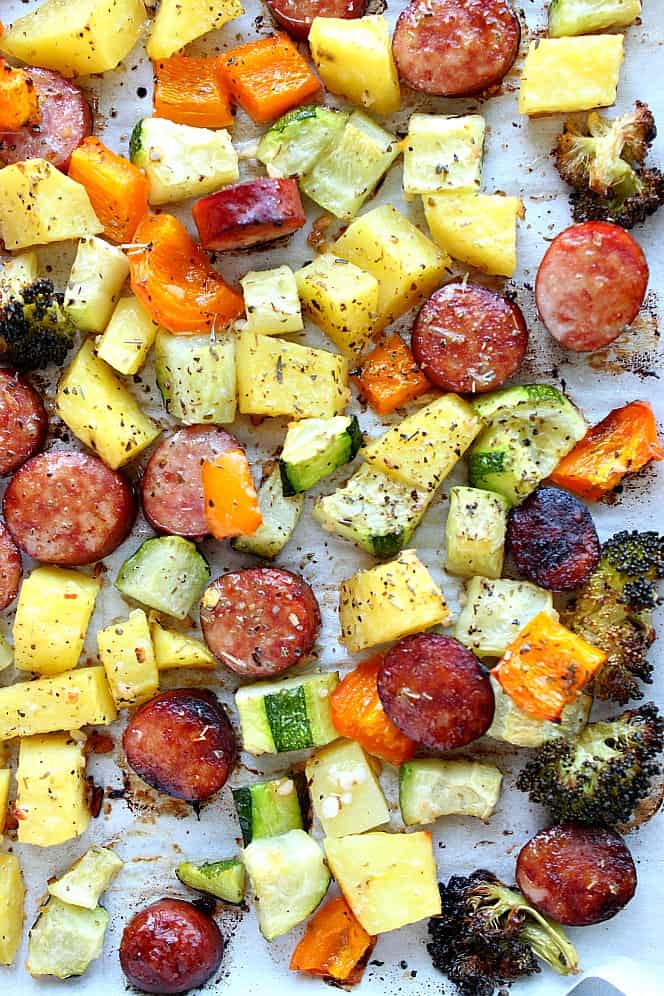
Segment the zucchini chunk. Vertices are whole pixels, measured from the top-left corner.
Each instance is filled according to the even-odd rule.
[[[246,316],[245,329],[264,335],[287,335],[304,329],[297,285],[293,271],[286,265],[267,270],[247,272],[240,281],[243,291]]]
[[[505,538],[509,505],[502,495],[474,488],[453,487],[450,492],[450,504],[446,526],[446,570],[452,574],[469,577],[479,575],[489,578],[500,578],[503,566]]]
[[[399,768],[399,801],[403,821],[407,826],[434,823],[440,816],[457,815],[472,816],[485,821],[492,815],[500,795],[502,779],[502,774],[496,766],[466,759],[444,760],[426,758],[407,762]]]
[[[306,775],[315,814],[326,836],[337,837],[363,832],[389,822],[390,816],[385,797],[368,757],[360,745],[353,741],[340,739],[314,753],[306,765]]]
[[[331,718],[329,696],[339,682],[337,671],[323,674],[313,674],[272,682],[262,682],[241,687],[235,694],[245,750],[254,755],[304,749],[315,746],[322,746],[336,739],[338,735]]]
[[[276,836],[293,829],[306,829],[301,800],[306,796],[306,788],[302,774],[285,777],[238,788],[232,792],[245,846],[255,839]]]
[[[300,176],[310,170],[328,147],[336,143],[344,130],[349,114],[317,105],[304,105],[289,112],[278,119],[262,137],[258,147],[257,157],[266,167],[268,176],[279,177]]]
[[[230,858],[217,861],[200,863],[184,862],[180,864],[176,870],[176,876],[184,885],[220,899],[226,902],[237,905],[243,902],[245,891],[245,869],[243,864],[238,858]]]
[[[467,582],[464,602],[455,626],[454,637],[480,657],[501,657],[505,650],[532,618],[542,612],[554,613],[552,594],[529,582],[506,579],[491,579],[483,577],[474,577]]]
[[[192,542],[177,536],[162,536],[145,541],[134,554],[123,563],[115,581],[115,586],[122,594],[156,610],[182,620],[187,616],[210,578],[210,570],[208,564]]]
[[[235,420],[237,402],[235,359],[235,339],[230,335],[217,338],[206,335],[189,336],[173,335],[161,329],[155,339],[155,370],[159,389],[165,406],[170,415],[187,425],[202,424],[225,425]]]
[[[58,879],[48,885],[49,894],[62,902],[94,911],[98,905],[100,896],[104,893],[123,867],[124,863],[115,853],[107,848],[95,845],[90,848]]]
[[[279,463],[283,485],[284,495],[290,496],[307,490],[341,466],[354,458],[361,446],[362,436],[356,416],[336,416],[328,419],[306,419],[289,424]]]
[[[275,558],[291,538],[304,509],[304,495],[286,496],[283,486],[281,469],[277,466],[261,485],[258,491],[258,502],[263,522],[253,534],[237,537],[230,543],[235,550],[269,559]]]
[[[243,850],[243,859],[255,896],[257,917],[261,934],[269,941],[286,933],[310,915],[321,902],[329,887],[330,877],[323,859],[323,854],[317,842],[301,829],[294,829],[279,836],[254,840]]]
[[[502,494],[511,505],[519,504],[552,472],[560,461],[586,433],[587,425],[580,411],[558,390],[548,385],[521,385],[495,391],[476,400],[473,404],[474,412],[486,425],[471,448],[469,462],[469,478],[472,486]]]
[[[366,464],[362,464],[346,484],[330,495],[319,498],[313,507],[312,516],[325,530],[349,540],[376,557],[385,558],[393,556],[407,545],[429,506],[433,494],[395,481]]]
[[[591,695],[582,693],[571,703],[564,707],[560,720],[555,722],[533,718],[518,707],[495,678],[490,677],[495,699],[495,709],[493,722],[485,736],[521,747],[538,747],[548,741],[562,736],[568,739],[576,739],[587,724],[593,700]]]
[[[54,976],[62,980],[83,974],[91,963],[101,955],[104,937],[109,919],[105,910],[98,906],[92,910],[72,905],[53,897],[42,910],[35,924],[30,931],[26,967],[32,977]]]
[[[100,238],[93,236],[79,241],[76,255],[64,294],[64,307],[71,321],[82,331],[90,333],[100,333],[107,327],[119,298],[121,290],[129,274],[129,261],[123,251]]]

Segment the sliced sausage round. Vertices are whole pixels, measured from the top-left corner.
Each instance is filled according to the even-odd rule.
[[[312,649],[319,631],[321,620],[319,606],[313,590],[300,576],[282,569],[269,567],[257,567],[229,572],[215,579],[202,595],[200,615],[204,637],[210,650],[221,663],[241,676],[264,677],[276,675],[305,659]]]
[[[178,994],[203,985],[218,969],[224,952],[224,940],[214,919],[191,903],[178,899],[164,898],[147,906],[131,919],[123,931],[119,952],[122,969],[131,984],[143,992],[165,994]]]
[[[394,724],[413,741],[437,750],[446,751],[463,746],[483,735],[492,723],[494,712],[494,696],[487,672],[471,651],[454,638],[433,634],[423,634],[408,637],[398,642],[386,655],[378,674],[378,693],[385,711]]]
[[[518,53],[521,34],[519,21],[509,0],[413,0],[399,16],[393,39],[393,53],[401,79],[413,88],[434,95],[453,97],[473,96],[501,82],[514,63]]]
[[[645,296],[649,275],[648,265],[642,249],[632,236],[618,225],[602,222],[588,222],[569,227],[555,238],[542,259],[536,278],[535,293],[538,312],[548,331],[564,347],[577,352],[588,352],[607,346],[637,317]]]
[[[422,307],[414,325],[411,344],[415,360],[429,380],[443,390],[461,393],[483,393],[499,387],[516,371],[524,357],[528,343],[528,330],[519,306],[500,294],[481,286],[463,283],[451,283],[437,290]]]
[[[0,612],[8,607],[13,601],[17,595],[22,573],[22,563],[20,553],[4,525],[0,524]]]
[[[48,430],[48,418],[42,401],[38,393],[25,381],[15,373],[6,369],[0,369],[0,475],[9,475],[42,447]]]
[[[123,735],[123,744],[128,763],[143,780],[160,792],[192,803],[205,800],[222,788],[234,767],[236,760],[236,745],[234,733],[222,706],[212,692],[200,689],[184,688],[162,693],[140,707],[128,724]]]
[[[547,486],[538,489],[519,506],[512,509],[509,514],[507,532],[507,546],[520,573],[541,587],[553,591],[572,591],[581,586],[593,572],[600,559],[601,545],[590,513],[584,504],[571,494],[559,488]]]
[[[122,473],[110,469],[97,457],[77,451],[50,451],[33,457],[20,468],[10,482],[4,496],[3,509],[7,527],[16,543],[26,554],[42,562],[64,566],[75,566],[93,563],[111,554],[130,533],[136,513],[136,506],[131,485]]]
[[[637,883],[636,869],[630,853],[621,837],[611,830],[574,824],[559,824],[538,833],[523,847],[517,859],[516,878],[518,886],[528,900],[538,911],[564,925],[573,926],[591,925],[610,919],[623,909],[634,895]]]
[[[39,123],[13,132],[0,132],[0,160],[7,165],[27,159],[40,158],[47,160],[63,171],[67,170],[71,154],[92,131],[92,114],[88,103],[80,88],[54,71],[35,67],[26,67],[37,93],[40,118]]]
[[[193,538],[202,537],[209,532],[205,512],[201,469],[204,462],[213,460],[221,453],[230,449],[238,449],[242,446],[233,435],[216,426],[196,425],[182,428],[159,444],[148,461],[141,484],[142,503],[145,516],[157,532]]]
[[[268,7],[275,20],[296,39],[304,40],[308,37],[312,22],[315,17],[350,19],[362,17],[366,11],[367,0],[267,0]]]

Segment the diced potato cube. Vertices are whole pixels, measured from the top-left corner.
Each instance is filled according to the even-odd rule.
[[[129,619],[112,624],[98,632],[97,637],[100,658],[104,666],[111,691],[117,708],[125,708],[140,704],[155,695],[159,688],[159,677],[147,618],[144,610],[136,609],[129,614]]]
[[[97,342],[97,356],[122,375],[134,375],[142,367],[155,340],[159,327],[151,318],[138,299],[132,296],[124,298],[118,301],[111,318],[103,334]]]
[[[18,841],[46,847],[58,844],[78,836],[86,830],[90,819],[90,812],[87,804],[86,761],[84,752],[85,736],[79,733],[54,733],[45,735],[23,738],[20,743],[17,777],[16,813],[18,820]]]
[[[104,330],[110,319],[122,288],[129,274],[129,260],[122,250],[97,237],[80,239],[65,292],[64,305],[69,317],[81,331],[98,333]]]
[[[434,490],[447,476],[476,437],[483,425],[470,404],[454,394],[447,394],[437,399],[391,428],[379,438],[365,446],[361,452],[366,462],[395,480],[426,490]]]
[[[92,340],[87,340],[63,375],[59,383],[55,401],[57,413],[73,433],[115,470],[135,458],[158,437],[161,429],[144,415],[134,397],[118,379],[108,365],[98,358]]]
[[[479,575],[489,578],[500,578],[502,571],[509,504],[503,496],[479,489],[463,487],[453,487],[450,493],[450,504],[446,527],[446,568],[450,573],[468,577]]]
[[[303,329],[303,323],[296,279],[290,267],[284,265],[270,270],[248,272],[240,281],[243,291],[247,319],[245,330],[264,335],[283,335],[297,332]]]
[[[326,836],[335,837],[361,833],[388,822],[390,818],[386,800],[374,771],[362,747],[354,741],[340,739],[314,753],[306,765],[306,776],[314,811]]]
[[[517,197],[466,192],[452,192],[440,194],[430,194],[423,197],[425,216],[434,242],[455,259],[492,275],[513,276],[516,266],[517,221],[525,216],[523,202]]]
[[[0,965],[11,965],[20,946],[24,919],[24,906],[25,890],[18,857],[12,853],[1,853],[0,858]]]
[[[0,304],[4,305],[9,300],[18,295],[22,289],[36,281],[39,275],[39,255],[34,249],[12,257],[7,256],[3,259],[0,271]]]
[[[395,560],[357,573],[341,583],[339,611],[341,630],[341,641],[350,653],[354,653],[379,644],[396,640],[439,624],[447,625],[451,622],[449,610],[443,595],[425,566],[418,558],[415,550],[403,550]]]
[[[530,44],[523,70],[517,108],[521,114],[534,115],[571,112],[609,106],[615,103],[620,70],[624,56],[624,36],[619,34],[538,39]]]
[[[93,910],[97,907],[100,897],[107,889],[123,867],[123,861],[109,848],[93,845],[58,878],[54,881],[49,882],[48,889],[49,894],[62,902],[86,909]]]
[[[167,58],[191,42],[210,31],[221,27],[229,21],[240,16],[245,12],[240,0],[187,0],[186,5],[180,0],[161,0],[146,46],[148,56],[154,61]]]
[[[178,632],[166,629],[153,619],[150,626],[150,630],[156,663],[158,670],[165,670],[182,667],[213,670],[216,666],[215,658],[201,641]]]
[[[86,725],[108,725],[118,717],[103,667],[94,666],[77,669],[57,676],[18,683],[0,689],[0,741],[56,731],[76,729]]]
[[[406,218],[390,205],[382,205],[357,218],[331,248],[335,256],[346,259],[372,274],[377,279],[379,286],[378,310],[380,327],[390,323],[426,297],[446,279],[450,258],[439,249]]]
[[[354,19],[315,17],[308,38],[313,60],[328,91],[346,97],[350,102],[382,115],[393,113],[400,108],[400,92],[398,75],[392,52],[389,27],[385,18],[377,14]]]
[[[343,413],[350,397],[348,385],[348,362],[345,358],[322,349],[317,349],[249,332],[242,332],[238,338],[236,355],[239,407],[240,413],[272,416],[287,415],[297,419],[311,417],[329,417]]]
[[[360,355],[371,341],[378,308],[379,287],[375,277],[351,262],[328,254],[323,254],[296,272],[295,277],[305,313],[322,329],[345,355],[354,358]]]
[[[0,672],[10,666],[13,660],[13,650],[2,633],[0,631]]]
[[[468,581],[460,615],[456,622],[454,636],[479,657],[500,657],[528,622],[541,612],[547,612],[557,619],[551,593],[529,582],[506,579],[490,579],[479,576]]]
[[[15,667],[42,675],[55,675],[75,667],[79,660],[88,626],[101,585],[99,580],[76,571],[51,566],[35,568],[21,586],[13,630]]]
[[[103,231],[103,226],[96,216],[85,188],[42,158],[23,161],[0,169],[0,236],[9,250],[95,235]]]
[[[475,191],[480,188],[485,130],[485,119],[479,114],[456,116],[417,113],[410,116],[408,133],[404,149],[403,187],[406,194],[423,194],[452,189]]]
[[[427,832],[400,834],[376,832],[337,838],[326,838],[324,842],[326,857],[333,874],[354,914],[367,932],[373,935],[386,932],[441,913],[441,903],[431,837]]]
[[[0,769],[0,838],[2,837],[6,825],[7,809],[9,801],[9,795],[11,784],[11,769]]]
[[[628,26],[641,14],[641,0],[551,0],[548,7],[548,32],[550,37],[572,36],[589,34],[594,32]]]

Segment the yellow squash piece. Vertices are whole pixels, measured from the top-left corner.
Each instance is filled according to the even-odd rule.
[[[366,349],[372,338],[378,310],[379,287],[375,277],[349,261],[338,258],[331,254],[323,254],[294,274],[304,310],[308,317],[320,327],[346,357],[357,358]]]
[[[97,639],[100,658],[104,666],[112,696],[118,709],[138,705],[154,696],[159,691],[159,678],[147,616],[142,609],[135,609],[129,615],[128,619],[114,623],[98,632]]]
[[[313,60],[325,85],[330,92],[344,96],[351,102],[379,115],[391,114],[400,108],[400,92],[398,75],[392,52],[389,27],[385,18],[379,15],[371,15],[360,18],[352,19],[314,17],[308,38]]]
[[[48,566],[35,568],[21,586],[13,630],[15,667],[42,675],[55,675],[76,667],[81,654],[87,629],[101,585],[99,580],[77,571]]]
[[[525,216],[523,202],[517,197],[466,192],[450,192],[422,196],[426,219],[434,242],[455,259],[492,275],[513,276],[516,266],[517,220]]]
[[[615,103],[620,70],[624,56],[624,37],[619,34],[540,39],[530,44],[523,70],[518,101],[518,112],[528,115],[538,115],[571,112],[609,106]]]
[[[25,890],[18,858],[14,853],[1,853],[0,858],[0,965],[11,965],[17,953],[21,940],[24,918],[24,906]]]
[[[220,28],[229,21],[240,16],[245,12],[240,0],[166,0],[161,0],[146,46],[148,56],[153,60],[166,59],[192,41],[212,30]]]
[[[67,77],[102,73],[115,68],[131,52],[138,40],[145,20],[145,8],[143,0],[47,0],[37,8],[16,21],[4,34],[0,40],[0,50],[27,63],[59,71]]]
[[[56,409],[59,416],[76,436],[99,455],[111,468],[117,469],[135,458],[158,437],[161,430],[143,413],[134,397],[108,366],[96,354],[93,342],[89,339],[85,342],[60,380],[56,396]]]
[[[151,621],[150,629],[156,662],[158,670],[167,670],[180,667],[213,670],[216,666],[215,658],[201,641],[178,632],[164,628],[157,621]]]
[[[55,733],[23,738],[20,744],[17,774],[17,789],[16,810],[19,842],[33,844],[44,847],[58,844],[78,836],[85,831],[90,820],[90,812],[87,804],[86,765],[84,750],[85,735],[78,733]]]
[[[11,769],[0,769],[0,839],[4,832],[6,823],[7,809],[9,801],[9,795],[11,783]]]
[[[95,666],[77,669],[54,677],[19,683],[0,688],[0,741],[8,740],[18,736],[28,736],[56,731],[77,729],[85,725],[108,725],[118,717],[103,667]]]
[[[9,250],[95,235],[103,231],[103,226],[95,215],[86,189],[44,159],[30,159],[0,169],[0,236]]]
[[[341,641],[352,654],[373,646],[395,640],[440,624],[448,625],[451,620],[449,610],[443,595],[426,567],[418,558],[415,550],[403,550],[395,560],[357,573],[341,583],[339,610],[341,629]]]
[[[382,205],[357,218],[333,245],[331,250],[335,256],[346,259],[372,274],[378,281],[379,289],[377,329],[395,320],[426,297],[446,279],[451,263],[449,257],[415,227],[409,220],[390,205]]]

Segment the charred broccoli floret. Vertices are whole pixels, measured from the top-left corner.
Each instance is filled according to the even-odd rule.
[[[545,805],[555,822],[568,822],[615,827],[629,821],[640,802],[649,796],[652,780],[661,770],[656,758],[664,748],[664,720],[652,702],[634,710],[629,710],[614,719],[589,724],[576,741],[557,738],[543,745],[522,770],[517,781],[517,787],[530,795],[531,801]]]
[[[556,166],[562,178],[574,188],[570,196],[573,216],[576,221],[605,220],[629,229],[657,210],[664,201],[664,175],[659,169],[645,166],[646,157],[657,132],[653,116],[647,105],[637,100],[634,110],[612,120],[604,118],[594,111],[588,114],[584,128],[571,121],[566,122],[563,133],[558,136],[554,152]]]
[[[644,697],[639,682],[652,683],[652,666],[647,659],[647,652],[655,637],[651,611],[658,601],[656,581],[664,576],[664,538],[655,532],[622,531],[605,543],[598,567],[562,613],[562,621],[570,629],[607,653],[607,660],[594,680],[594,693],[597,698],[614,700],[623,705],[630,700]]]
[[[560,926],[545,918],[528,905],[521,893],[506,886],[487,870],[477,870],[468,877],[452,876],[447,885],[439,884],[442,903],[442,914],[429,920],[430,941],[427,947],[434,965],[454,982],[463,996],[491,996],[497,986],[540,971],[538,958],[562,975],[578,972],[578,954]]]
[[[75,328],[63,309],[63,295],[56,293],[52,282],[47,279],[38,279],[22,289],[3,304],[0,310],[0,339],[3,355],[12,366],[22,370],[42,369],[52,363],[61,365],[74,342]]]

